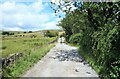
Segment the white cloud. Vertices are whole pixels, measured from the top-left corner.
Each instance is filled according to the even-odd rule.
[[[40,23],[43,23],[49,21],[49,15],[48,14],[31,14],[31,13],[27,13],[27,14],[19,14],[19,13],[18,14],[14,14],[14,15],[7,15],[4,17],[6,23],[6,21],[10,21],[10,20],[13,20],[13,24],[17,25],[19,22],[22,22],[25,25],[37,26],[37,25],[40,25]],[[11,22],[12,23],[12,22]],[[12,25],[12,24],[11,25]]]
[[[14,2],[6,2],[2,4],[1,3],[0,9],[3,11],[13,11],[15,8],[16,7]]]
[[[56,24],[56,23],[57,22],[54,21],[46,23],[46,25],[45,29],[60,29]]]
[[[23,25],[23,22],[18,22],[18,25],[21,26]]]
[[[10,28],[12,27],[5,27],[1,28],[9,31],[24,31],[24,30],[18,27]]]
[[[63,19],[61,18],[56,18],[55,21],[58,22]]]
[[[42,0],[37,1],[39,2],[35,2],[32,6],[31,4],[31,9],[35,11],[35,12],[39,12],[44,9],[44,5],[42,4]]]
[[[52,28],[57,28],[55,29],[59,28],[56,26],[56,21],[57,23],[56,16],[55,18],[52,14],[54,13],[49,13],[41,12],[47,9],[45,8],[49,6],[48,3],[45,3],[43,6],[42,0],[38,0],[38,1],[31,3],[27,5],[24,3],[12,2],[14,1],[8,2],[7,1],[5,2],[0,4],[0,16],[1,18],[2,16],[2,20],[0,17],[0,30],[2,28],[4,30],[35,30],[39,29],[38,30],[46,28],[46,29],[49,28],[49,29]],[[53,17],[55,21],[53,23]]]
[[[3,2],[5,3],[1,4],[0,8],[2,12],[3,11],[5,13],[9,13],[7,12],[14,13],[21,13],[32,12],[30,13],[35,12],[37,13],[43,10],[44,9],[44,5],[43,5],[41,0],[38,1],[33,3],[34,4],[27,5],[23,3],[7,2]]]

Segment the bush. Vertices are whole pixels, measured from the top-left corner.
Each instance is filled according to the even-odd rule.
[[[26,32],[25,32],[23,33],[28,33]]]
[[[10,33],[9,35],[14,35],[14,33]]]
[[[97,2],[99,3],[83,3],[83,5],[71,13],[69,13],[60,21],[59,26],[61,26],[64,30],[66,33],[66,41],[68,41],[71,43],[75,43],[79,44],[80,48],[80,49],[83,53],[83,58],[84,56],[87,61],[91,60],[90,61],[91,66],[92,66],[98,70],[98,75],[99,73],[100,77],[106,77],[101,79],[119,79],[120,67],[120,29],[119,14],[119,3],[107,2],[109,3],[101,3]],[[81,33],[81,35],[78,34]]]
[[[32,33],[32,31],[27,32],[30,33]]]
[[[101,31],[97,33],[97,32],[93,34],[94,44],[92,47],[93,48],[93,52],[94,58],[98,61],[96,61],[100,67],[101,65],[102,67],[102,68],[99,73],[103,75],[103,76],[112,77],[117,77],[118,79],[119,75],[118,74],[120,73],[120,69],[118,67],[120,63],[120,57],[119,53],[120,51],[119,49],[120,45],[119,47],[120,43],[120,39],[119,34],[120,36],[120,30],[118,28],[114,27],[109,30],[107,30],[105,31],[106,30],[101,30]],[[106,28],[108,28],[107,26]]]
[[[45,32],[45,36],[48,37],[54,37],[58,36],[58,33],[57,32],[53,32],[48,30],[48,31]]]
[[[82,50],[87,53],[92,54],[92,47],[93,43],[92,38],[91,36],[94,31],[94,29],[89,27],[87,27],[83,33],[82,31],[82,35],[80,43],[81,50]]]
[[[11,33],[7,32],[4,32],[3,30],[2,35],[9,35]]]
[[[6,49],[6,46],[2,46],[2,49]]]
[[[14,33],[7,32],[3,31],[2,34],[3,35],[14,35]]]
[[[112,77],[116,77],[116,79],[119,77],[120,70],[119,66],[120,62],[120,54],[119,56],[120,49],[119,51],[120,45],[119,47],[120,43],[120,30],[116,27],[111,27],[111,29],[107,30],[103,30],[106,29],[111,26],[106,25],[108,26],[103,27],[105,28],[98,31],[94,31],[91,29],[87,30],[87,29],[83,32],[80,43],[80,50],[82,50],[87,56],[92,58],[94,61],[95,59],[94,63],[91,63],[91,65],[94,64],[94,68],[96,65],[98,69],[99,67],[99,71],[98,73],[103,77],[108,77],[108,78]],[[89,60],[89,58],[86,59]],[[91,62],[93,61],[89,61]]]
[[[76,34],[71,35],[70,39],[69,37],[69,42],[75,44],[79,44],[82,34],[81,33],[78,33]]]

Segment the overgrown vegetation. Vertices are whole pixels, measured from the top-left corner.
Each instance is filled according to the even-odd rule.
[[[13,64],[3,69],[2,76],[7,77],[17,77],[23,74],[24,74],[24,72],[32,66],[33,66],[34,62],[35,63],[43,57],[54,45],[55,44],[49,44],[48,46],[48,43],[56,39],[55,37],[50,38],[42,36],[40,33],[29,33],[23,34],[23,33],[21,34],[16,34],[12,36],[4,36],[4,38],[2,38],[2,48],[1,46],[2,52],[2,58],[6,58],[7,57],[11,54],[19,53],[23,53],[23,57],[19,58],[21,59],[15,60],[17,61]],[[33,37],[34,36],[36,37]]]
[[[33,34],[29,34],[23,35],[25,34],[21,35],[23,34],[17,35],[17,38],[15,34],[15,36],[6,36],[3,38],[2,39],[2,48],[0,49],[4,49],[2,51],[2,57],[6,57],[10,55],[10,54],[17,53],[21,53],[19,52],[25,53],[31,50],[31,49],[35,49],[34,48],[39,46],[40,47],[46,44],[47,44],[55,39],[54,37],[52,38],[47,38],[40,35],[42,34],[36,33],[31,33]]]
[[[2,35],[9,35],[7,36],[11,35],[14,35],[14,33],[12,33],[4,31],[3,33],[2,31]]]
[[[27,70],[36,63],[37,63],[37,61],[41,59],[48,51],[49,53],[49,50],[55,45],[53,44],[48,46],[47,44],[47,46],[45,45],[42,47],[31,52],[30,51],[30,55],[27,54],[25,55],[19,60],[14,64],[10,66],[5,69],[3,69],[3,71],[2,76],[5,77],[19,77],[19,76],[24,74],[26,70]]]
[[[48,30],[44,31],[44,36],[49,37],[57,37],[58,35],[58,31],[53,31]]]
[[[118,79],[120,75],[119,76],[120,70],[120,31],[120,9],[120,2],[90,2],[84,3],[78,2],[74,2],[73,4],[77,9],[73,11],[71,11],[69,10],[73,7],[70,7],[68,11],[65,10],[66,14],[65,18],[62,19],[59,24],[64,30],[66,33],[66,37],[67,41],[71,43],[75,43],[79,44],[80,48],[79,47],[80,53],[92,66],[93,66],[100,76],[106,79]],[[64,2],[67,4],[65,5],[66,7],[68,3],[69,5],[69,2]],[[62,5],[58,5],[61,10],[60,6]]]
[[[78,34],[74,34],[70,36],[69,41],[70,43],[75,44],[79,44],[78,40],[79,41],[80,41],[81,35],[81,33],[76,33]]]

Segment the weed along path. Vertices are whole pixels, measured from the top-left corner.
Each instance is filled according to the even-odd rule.
[[[70,46],[64,43],[60,43],[61,38],[60,40],[59,38],[58,42],[55,47],[50,50],[50,52],[48,52],[46,56],[45,56],[36,64],[29,70],[25,73],[26,74],[22,76],[25,77],[98,77],[98,76],[94,70],[88,65],[90,64],[86,64],[88,63],[84,61],[81,56],[79,56],[77,52],[77,48],[75,47]]]

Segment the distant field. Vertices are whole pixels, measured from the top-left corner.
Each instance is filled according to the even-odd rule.
[[[32,51],[33,50],[37,49],[39,47],[40,48],[42,46],[55,39],[55,37],[50,38],[42,36],[40,33],[24,33],[26,34],[22,33],[21,34],[17,34],[9,36],[3,36],[2,41],[2,48],[1,46],[2,52],[2,57],[6,57],[10,55],[10,54],[17,53],[21,53],[19,52],[24,53],[28,53]]]
[[[45,37],[43,32],[34,32],[30,33],[26,32],[27,33],[21,32],[14,32],[14,34],[13,35],[2,35],[2,42],[0,40],[0,44],[2,43],[2,46],[1,44],[0,49],[2,49],[2,58],[5,58],[16,53],[23,53],[23,57],[19,59],[13,64],[12,65],[7,67],[1,71],[0,72],[1,73],[3,73],[3,76],[8,77],[12,77],[19,76],[23,74],[24,74],[24,72],[32,66],[42,58],[51,48],[55,46],[55,44],[47,44],[50,42],[56,39],[56,37]],[[10,34],[10,32],[8,33]],[[12,31],[11,33],[13,33]]]

